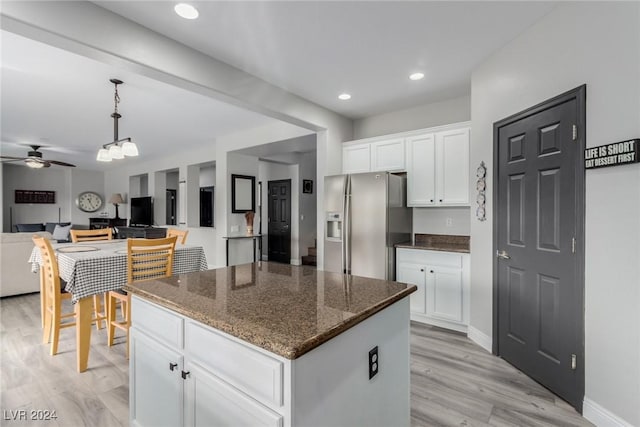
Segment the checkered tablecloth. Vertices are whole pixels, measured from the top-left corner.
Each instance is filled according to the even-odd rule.
[[[72,294],[72,302],[75,303],[85,297],[121,288],[127,281],[127,247],[126,240],[87,242],[75,244],[53,244],[58,260],[60,277],[67,282],[65,290]],[[183,245],[178,244],[176,248],[173,263],[173,274],[178,274],[208,270],[207,263],[203,248],[199,246]],[[66,253],[58,252],[58,249],[69,245],[78,246],[89,246],[98,248],[98,251]],[[32,264],[32,272],[38,272],[42,260],[39,248],[35,246],[28,261]]]

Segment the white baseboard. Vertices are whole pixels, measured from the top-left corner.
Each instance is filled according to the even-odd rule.
[[[492,338],[479,330],[470,325],[469,324],[467,333],[467,337],[490,353],[492,352]]]
[[[585,396],[583,403],[583,417],[594,424],[599,427],[632,427],[632,424],[622,419],[590,399]]]

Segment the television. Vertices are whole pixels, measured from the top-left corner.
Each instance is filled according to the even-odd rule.
[[[131,207],[131,217],[129,223],[130,227],[149,227],[153,225],[153,204],[152,197],[147,196],[145,197],[134,197],[130,199]]]

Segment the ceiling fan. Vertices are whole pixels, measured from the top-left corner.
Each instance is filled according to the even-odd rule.
[[[33,149],[27,153],[27,157],[0,156],[1,159],[7,159],[2,161],[3,163],[8,162],[20,161],[24,161],[26,165],[32,168],[49,168],[52,164],[55,165],[70,167],[75,167],[75,165],[69,163],[53,160],[46,160],[42,158],[42,154],[39,150],[41,146],[37,145],[29,145]]]

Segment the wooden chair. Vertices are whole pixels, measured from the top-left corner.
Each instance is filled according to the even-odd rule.
[[[63,319],[75,317],[75,312],[62,314],[62,301],[67,300],[71,298],[71,294],[62,291],[58,268],[58,264],[53,247],[48,239],[40,236],[34,235],[32,239],[34,243],[40,251],[42,259],[41,269],[44,270],[42,274],[44,294],[40,297],[44,299],[44,316],[43,343],[51,343],[50,355],[57,354],[60,329],[68,327],[75,326],[75,321],[62,323]]]
[[[173,236],[162,239],[128,239],[127,281],[129,283],[171,276],[174,255],[177,236]],[[129,330],[131,322],[131,296],[123,291],[109,291],[107,304],[108,318],[108,345],[112,346],[116,328],[126,331],[126,354],[129,358]],[[123,320],[118,321],[116,317],[116,304],[120,300],[125,313]]]
[[[178,238],[177,242],[181,244],[186,244],[187,236],[189,231],[187,230],[183,230],[171,228],[168,228],[166,236],[168,237],[177,236]]]
[[[103,228],[105,229],[81,230],[70,230],[70,232],[72,243],[91,241],[113,240],[113,235],[112,228]],[[106,311],[107,301],[107,295],[103,293],[104,307],[99,295],[94,295],[94,316],[97,320],[96,323],[96,327],[98,330],[102,328],[102,321],[107,322],[107,315]]]
[[[112,228],[103,228],[105,229],[83,230],[70,230],[71,239],[73,243],[89,241],[112,240],[113,238],[113,233]]]

